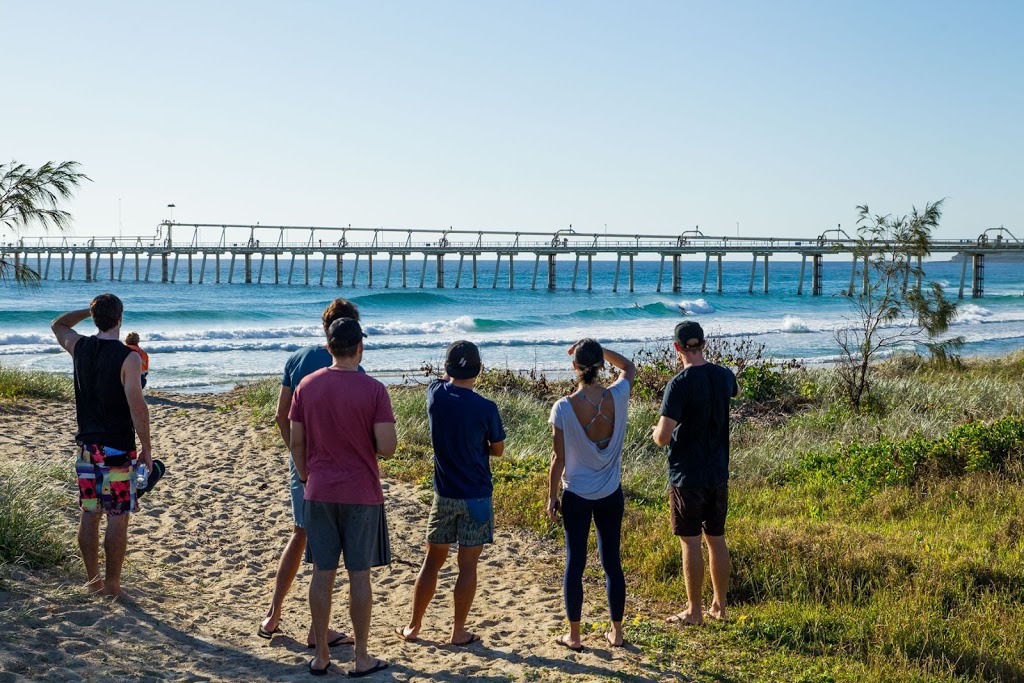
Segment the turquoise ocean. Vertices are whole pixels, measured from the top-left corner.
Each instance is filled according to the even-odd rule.
[[[69,373],[72,361],[59,349],[49,331],[49,320],[67,310],[86,307],[93,295],[110,290],[122,298],[126,307],[122,332],[137,330],[151,358],[150,388],[188,392],[222,391],[254,378],[278,374],[290,352],[322,341],[320,314],[329,300],[340,295],[358,303],[367,335],[363,365],[371,372],[392,382],[413,374],[425,363],[440,363],[447,343],[461,337],[478,343],[486,366],[564,373],[568,370],[567,348],[573,341],[588,336],[626,354],[669,344],[674,325],[685,316],[700,322],[709,335],[750,338],[765,345],[768,355],[826,364],[836,357],[833,330],[852,314],[849,300],[841,294],[851,279],[849,260],[825,260],[822,297],[809,296],[810,267],[806,272],[803,296],[796,296],[800,262],[779,260],[770,262],[770,292],[763,294],[761,264],[757,269],[754,292],[749,294],[750,260],[724,262],[723,293],[714,292],[715,264],[711,266],[707,293],[700,293],[704,259],[684,261],[682,293],[656,292],[658,261],[636,261],[634,292],[628,292],[627,267],[623,262],[618,292],[613,294],[614,261],[594,261],[593,291],[585,291],[583,262],[576,291],[571,291],[572,260],[559,262],[556,291],[547,290],[545,264],[541,263],[536,290],[532,289],[533,259],[516,261],[515,290],[508,290],[507,261],[502,261],[498,287],[493,289],[494,261],[479,260],[478,289],[470,289],[467,262],[460,289],[454,289],[456,262],[447,264],[445,289],[434,288],[434,263],[429,263],[424,288],[419,288],[421,263],[410,260],[409,287],[383,287],[386,263],[374,263],[374,288],[368,288],[365,262],[354,286],[350,286],[351,264],[346,262],[345,286],[335,287],[332,269],[321,287],[318,264],[312,264],[308,284],[241,284],[227,284],[226,263],[219,285],[208,268],[204,284],[186,284],[180,271],[176,283],[136,282],[129,263],[120,282],[110,280],[104,267],[95,282],[49,280],[31,288],[0,282],[0,365]],[[1024,347],[1024,263],[987,263],[984,299],[962,299],[959,319],[951,333],[966,337],[965,355],[998,355]],[[960,282],[960,264],[948,261],[926,262],[926,279],[939,281],[954,298]],[[88,321],[80,326],[84,334],[95,331]],[[306,281],[299,265],[294,282]],[[668,263],[663,284],[669,286]]]

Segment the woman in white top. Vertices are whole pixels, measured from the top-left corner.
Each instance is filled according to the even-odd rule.
[[[621,484],[621,455],[624,442],[629,394],[636,370],[631,362],[616,352],[604,349],[594,339],[582,339],[569,349],[578,382],[578,390],[554,404],[549,419],[553,429],[553,454],[549,474],[547,514],[555,522],[560,510],[563,521],[567,555],[563,586],[566,611],[571,630],[558,638],[558,643],[575,651],[582,651],[580,627],[583,598],[582,578],[586,564],[587,544],[592,518],[596,527],[599,552],[606,579],[606,588],[611,619],[611,630],[603,634],[611,646],[623,645],[622,623],[625,601],[625,581],[620,558],[620,539],[624,500]],[[600,372],[606,361],[620,371],[618,379],[606,388],[600,381]],[[559,502],[559,483],[563,491]]]

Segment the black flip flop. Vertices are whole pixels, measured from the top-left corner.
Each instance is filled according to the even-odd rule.
[[[162,461],[155,459],[153,461],[153,468],[150,473],[144,488],[137,487],[136,492],[136,497],[139,498],[146,493],[152,490],[156,484],[166,472],[166,467]],[[266,638],[271,636],[262,636]]]
[[[348,671],[347,676],[351,678],[360,678],[388,668],[389,664],[387,661],[379,660],[375,660],[375,665],[369,669],[362,671],[358,671],[354,669]]]
[[[327,647],[331,648],[342,645],[354,645],[354,640],[351,642],[345,642],[352,637],[345,634],[341,634],[334,639],[329,642]],[[307,644],[307,649],[316,649],[316,644]]]
[[[271,631],[266,630],[261,624],[258,628],[257,635],[262,638],[268,639],[272,639],[280,630],[280,625],[278,628]]]
[[[309,667],[309,674],[316,676],[322,676],[326,674],[333,664],[329,661],[323,669],[317,669],[313,667],[313,661],[315,660],[310,660]]]
[[[574,647],[567,642],[564,637],[567,634],[563,634],[563,635],[556,638],[556,643],[574,652],[579,653],[584,651],[584,647],[582,644],[578,647]]]

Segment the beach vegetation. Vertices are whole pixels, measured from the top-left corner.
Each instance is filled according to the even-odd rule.
[[[13,161],[0,165],[0,225],[17,236],[21,229],[34,224],[46,229],[55,229],[63,233],[70,225],[71,214],[59,206],[72,197],[79,186],[90,179],[80,171],[80,163],[73,161],[55,162],[49,161],[37,168],[31,168],[23,164]],[[39,281],[39,274],[24,263],[15,263],[0,255],[0,280],[13,277],[16,282],[32,283]]]
[[[963,343],[962,337],[940,338],[957,316],[957,303],[945,297],[942,285],[936,282],[921,285],[924,272],[920,265],[922,259],[930,255],[933,231],[939,227],[944,200],[927,203],[921,212],[915,206],[909,215],[896,216],[872,214],[867,205],[858,206],[858,226],[853,258],[863,260],[861,285],[852,284],[847,294],[851,305],[851,314],[833,332],[839,348],[838,377],[842,383],[849,403],[854,410],[860,410],[871,387],[872,362],[908,345],[923,344],[942,365],[957,361],[956,353]]]
[[[67,508],[72,496],[68,468],[62,463],[44,465],[32,464],[0,464],[0,567],[22,566],[29,568],[47,567],[62,564],[70,555],[70,538],[62,526],[54,524],[54,515]]]
[[[0,365],[0,405],[24,398],[34,398],[60,400],[71,399],[74,395],[73,379],[68,375],[38,371],[24,370]]]

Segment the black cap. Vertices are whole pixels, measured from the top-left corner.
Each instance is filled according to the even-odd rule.
[[[357,320],[345,317],[337,319],[330,324],[327,333],[327,339],[328,347],[334,349],[346,349],[356,346],[366,336]]]
[[[457,340],[449,345],[446,352],[445,369],[449,376],[456,379],[470,379],[479,375],[482,363],[477,345],[465,340]]]
[[[682,321],[675,327],[674,338],[676,344],[684,348],[696,349],[703,345],[705,338],[703,329],[696,321]]]

